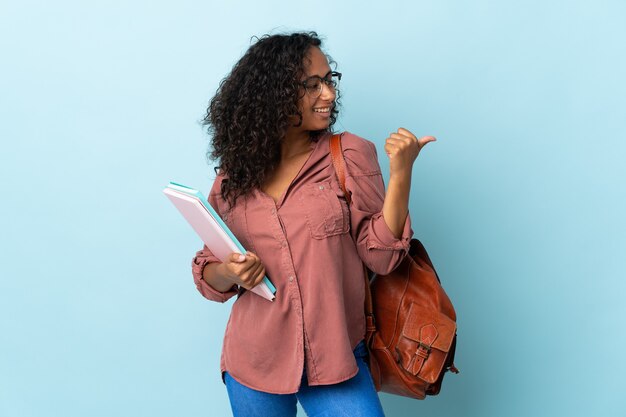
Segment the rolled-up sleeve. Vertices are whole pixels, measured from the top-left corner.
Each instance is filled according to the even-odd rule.
[[[236,284],[229,290],[225,292],[221,292],[216,290],[212,287],[203,279],[202,280],[204,267],[211,262],[221,262],[218,258],[214,256],[205,244],[203,249],[196,252],[196,256],[192,259],[192,274],[198,291],[206,298],[212,301],[225,302],[238,293]]]
[[[221,262],[211,251],[205,244],[201,250],[197,251],[191,263],[193,279],[198,290],[202,295],[209,300],[223,303],[238,293],[238,287],[235,283],[228,291],[224,292],[218,291],[212,287],[202,278],[204,269],[207,264],[215,262]],[[209,204],[219,213],[217,201],[217,193],[220,189],[221,177],[218,176],[214,183],[208,198]]]
[[[401,237],[396,239],[384,219],[382,211],[385,195],[385,187],[377,157],[375,145],[371,142],[351,134],[342,138],[342,144],[346,166],[346,189],[351,195],[350,217],[351,225],[351,233],[356,244],[359,255],[369,269],[378,274],[383,275],[387,274],[397,267],[408,252],[413,234],[410,215],[407,214]]]

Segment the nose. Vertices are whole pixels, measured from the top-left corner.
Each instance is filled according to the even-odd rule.
[[[322,82],[322,91],[319,97],[323,100],[330,101],[334,101],[336,96],[336,90],[327,85],[325,82]]]

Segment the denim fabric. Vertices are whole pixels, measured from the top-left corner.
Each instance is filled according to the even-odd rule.
[[[236,381],[226,371],[225,381],[234,417],[291,417],[297,414],[297,402],[299,400],[308,417],[339,417],[343,416],[356,417],[384,417],[382,407],[374,386],[367,364],[367,348],[362,340],[353,351],[359,368],[358,375],[348,380],[337,384],[314,386],[308,386],[305,372],[303,372],[300,390],[294,394],[271,394],[249,388]]]

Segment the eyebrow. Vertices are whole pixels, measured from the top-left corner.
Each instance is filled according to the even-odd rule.
[[[324,78],[325,78],[334,71],[330,70],[324,75],[319,77]],[[315,74],[311,75],[307,75],[307,79],[313,77],[317,77],[317,75]]]

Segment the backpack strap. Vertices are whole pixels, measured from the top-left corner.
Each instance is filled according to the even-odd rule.
[[[331,137],[330,142],[331,158],[342,190],[343,190],[346,200],[349,206],[351,203],[351,195],[347,191],[345,185],[346,170],[345,165],[345,159],[344,159],[341,147],[341,137],[343,133],[339,134],[336,134]]]
[[[345,185],[346,173],[346,166],[341,147],[341,138],[342,134],[334,134],[330,140],[330,144],[331,158],[339,181],[349,207],[351,203],[351,195],[346,189]],[[376,327],[373,312],[373,306],[370,286],[369,275],[366,267],[364,263],[362,263],[364,268],[365,290],[365,307],[366,327],[365,342],[369,349],[370,343],[373,335],[376,331]]]

